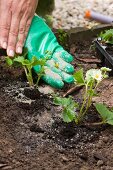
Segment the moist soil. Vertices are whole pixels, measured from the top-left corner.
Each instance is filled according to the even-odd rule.
[[[7,68],[4,62],[4,57],[2,57],[0,64],[0,169],[3,170],[71,170],[113,170],[113,127],[108,125],[98,126],[91,126],[83,125],[77,126],[73,123],[68,124],[63,122],[61,116],[61,108],[54,105],[52,99],[51,95],[47,95],[41,94],[35,90],[29,88],[22,70],[17,68],[13,69]],[[70,51],[74,56],[73,64],[76,71],[80,65],[86,70],[90,68],[97,68],[97,66],[101,62],[95,58],[96,54],[94,50],[90,48],[89,42],[83,42],[71,45]],[[109,89],[113,89],[112,78],[110,78],[102,84],[98,90],[101,96],[94,100],[103,101],[112,107],[113,91]],[[99,119],[95,110],[92,106],[86,119],[87,122],[94,122],[99,120]],[[82,89],[72,94],[72,95],[76,101],[81,102],[81,97]],[[64,89],[56,91],[62,95],[74,85],[65,85]],[[40,86],[45,86],[42,81]]]

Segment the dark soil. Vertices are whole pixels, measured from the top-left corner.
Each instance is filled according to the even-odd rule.
[[[33,91],[29,89],[24,77],[22,70],[18,69],[11,69],[6,67],[3,61],[0,64],[0,169],[3,170],[71,170],[113,170],[113,127],[109,126],[101,126],[95,127],[80,125],[82,126],[77,126],[73,123],[67,124],[62,121],[61,116],[61,108],[54,106],[51,96],[47,95],[39,94],[39,92]],[[71,53],[76,56],[73,64],[77,70],[77,65],[81,65],[86,69],[92,68],[90,67],[96,68],[97,66],[96,62],[93,60],[95,56],[95,52],[89,48],[89,44],[87,42],[85,45],[81,44],[76,44],[71,47]],[[95,111],[93,107],[90,110],[89,115],[87,121],[91,120],[92,122],[98,119]],[[81,96],[82,90],[78,91],[80,92],[73,93],[73,97],[77,100]],[[72,85],[66,85],[64,89],[58,91],[62,94],[68,90]],[[101,92],[106,89],[104,85],[100,89]],[[84,61],[78,59],[85,57]],[[88,61],[90,57],[90,65]]]
[[[106,50],[108,53],[109,54],[113,57],[113,46],[109,47],[107,47]]]

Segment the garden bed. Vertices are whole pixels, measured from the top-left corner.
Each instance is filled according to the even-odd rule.
[[[92,170],[90,169],[99,170],[113,170],[113,126],[87,126],[85,125],[77,126],[73,123],[68,124],[63,122],[61,116],[61,108],[54,105],[52,100],[51,95],[38,94],[38,93],[30,91],[26,93],[26,88],[28,91],[28,85],[26,82],[25,77],[22,70],[14,69],[7,68],[3,61],[0,62],[0,169],[3,170],[70,170]],[[75,56],[73,63],[76,70],[77,70],[80,64],[86,70],[90,68],[98,68],[96,67],[102,63],[96,57],[95,50],[90,48],[91,43],[92,39],[77,42],[78,37],[75,41],[70,39],[69,40],[70,44],[69,48],[71,53]],[[98,90],[100,92],[100,96],[97,101],[101,100],[105,102],[108,106],[113,106],[112,102],[113,96],[113,87],[112,78],[108,78],[110,79],[105,80]],[[91,106],[87,119],[87,121],[93,122],[99,119],[94,108]],[[81,97],[82,89],[75,92],[71,95],[77,100]],[[64,89],[57,91],[62,95],[66,93],[66,91],[72,87],[72,85],[65,85]],[[41,86],[45,87],[42,81]]]

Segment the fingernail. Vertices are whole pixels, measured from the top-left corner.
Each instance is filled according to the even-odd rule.
[[[9,55],[10,57],[14,57],[14,51],[13,50],[9,50],[8,56]]]
[[[5,50],[7,47],[7,43],[5,42],[3,42],[2,46]]]
[[[22,53],[22,47],[18,47],[16,52],[20,54]]]

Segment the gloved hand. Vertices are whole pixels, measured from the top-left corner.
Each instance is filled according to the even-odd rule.
[[[52,54],[51,59],[46,62],[45,71],[45,75],[41,77],[46,83],[56,88],[62,88],[64,84],[64,82],[68,83],[72,83],[73,81],[73,76],[69,73],[73,73],[74,72],[74,68],[73,67],[70,63],[73,59],[73,57],[60,46],[55,36],[50,29],[46,24],[43,19],[37,16],[34,16],[26,41],[25,46],[26,47],[28,48],[28,57],[29,61],[33,56],[37,56],[35,57],[39,58],[45,57],[45,51],[49,51],[53,53]],[[38,73],[40,69],[40,66],[35,66],[34,69],[36,73]],[[57,68],[56,66],[57,64]]]

